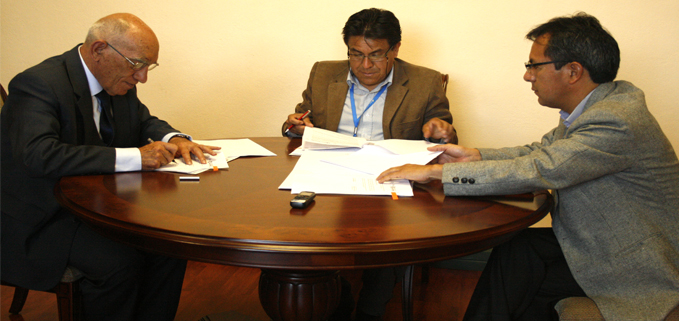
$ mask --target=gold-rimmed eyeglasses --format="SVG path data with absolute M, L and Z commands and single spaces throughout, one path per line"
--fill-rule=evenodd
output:
M 115 51 L 119 54 L 131 64 L 131 68 L 136 71 L 138 71 L 148 66 L 149 71 L 153 69 L 159 65 L 156 63 L 150 63 L 141 59 L 139 59 L 129 58 L 124 55 L 113 46 L 110 43 L 106 42 L 108 46 L 109 46 Z

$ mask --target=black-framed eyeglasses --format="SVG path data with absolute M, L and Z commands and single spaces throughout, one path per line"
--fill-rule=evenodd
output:
M 387 56 L 390 50 L 392 50 L 393 46 L 392 46 L 383 54 L 370 54 L 366 56 L 361 53 L 353 53 L 349 51 L 348 50 L 347 54 L 350 60 L 357 62 L 362 62 L 366 57 L 372 62 L 381 62 L 387 59 Z
M 526 70 L 529 71 L 532 69 L 534 69 L 539 66 L 544 65 L 555 63 L 567 63 L 567 61 L 550 61 L 546 62 L 534 63 L 530 63 L 528 62 L 524 63 Z
M 149 62 L 138 59 L 129 58 L 124 55 L 113 46 L 110 43 L 106 42 L 108 46 L 109 46 L 115 51 L 119 54 L 131 64 L 131 68 L 136 71 L 138 71 L 148 66 L 149 71 L 153 69 L 159 65 L 156 63 L 149 63 Z

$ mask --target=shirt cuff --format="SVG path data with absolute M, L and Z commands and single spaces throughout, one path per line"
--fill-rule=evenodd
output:
M 116 154 L 115 168 L 115 172 L 120 172 L 139 171 L 142 169 L 141 158 L 141 151 L 137 148 L 115 148 Z

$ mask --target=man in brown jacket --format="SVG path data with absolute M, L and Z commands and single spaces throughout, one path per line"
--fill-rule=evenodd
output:
M 282 129 L 284 135 L 302 135 L 306 126 L 317 127 L 365 138 L 369 140 L 394 139 L 421 139 L 428 138 L 453 143 L 458 142 L 443 85 L 440 72 L 410 64 L 397 58 L 401 42 L 401 30 L 398 20 L 391 12 L 374 8 L 364 10 L 351 16 L 343 29 L 344 41 L 348 48 L 348 60 L 317 62 L 312 69 L 307 88 L 303 93 L 303 102 L 297 105 L 294 114 L 289 115 Z M 307 118 L 298 120 L 308 110 L 312 111 Z
M 343 29 L 344 41 L 348 49 L 348 60 L 318 62 L 313 66 L 306 90 L 302 94 L 304 101 L 297 105 L 294 114 L 289 115 L 282 128 L 284 136 L 297 137 L 303 134 L 305 127 L 317 127 L 370 140 L 397 139 L 419 140 L 424 139 L 453 143 L 458 141 L 442 82 L 442 75 L 437 71 L 410 64 L 397 58 L 401 42 L 401 29 L 398 19 L 389 11 L 373 8 L 360 11 L 349 18 Z M 391 297 L 394 285 L 404 273 L 404 267 L 366 270 L 363 275 L 363 284 L 357 304 L 356 320 L 380 320 Z M 350 292 L 344 281 L 342 303 L 330 320 L 348 320 L 353 308 Z M 300 120 L 306 111 L 312 111 L 308 116 Z

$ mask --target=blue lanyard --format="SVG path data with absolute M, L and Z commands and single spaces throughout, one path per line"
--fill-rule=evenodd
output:
M 366 108 L 358 118 L 357 115 L 355 102 L 354 95 L 354 85 L 353 82 L 350 91 L 350 96 L 354 126 L 354 132 L 353 137 L 356 137 L 359 123 L 362 117 L 365 113 L 379 98 L 388 86 L 384 84 L 382 87 L 375 97 L 374 97 Z

